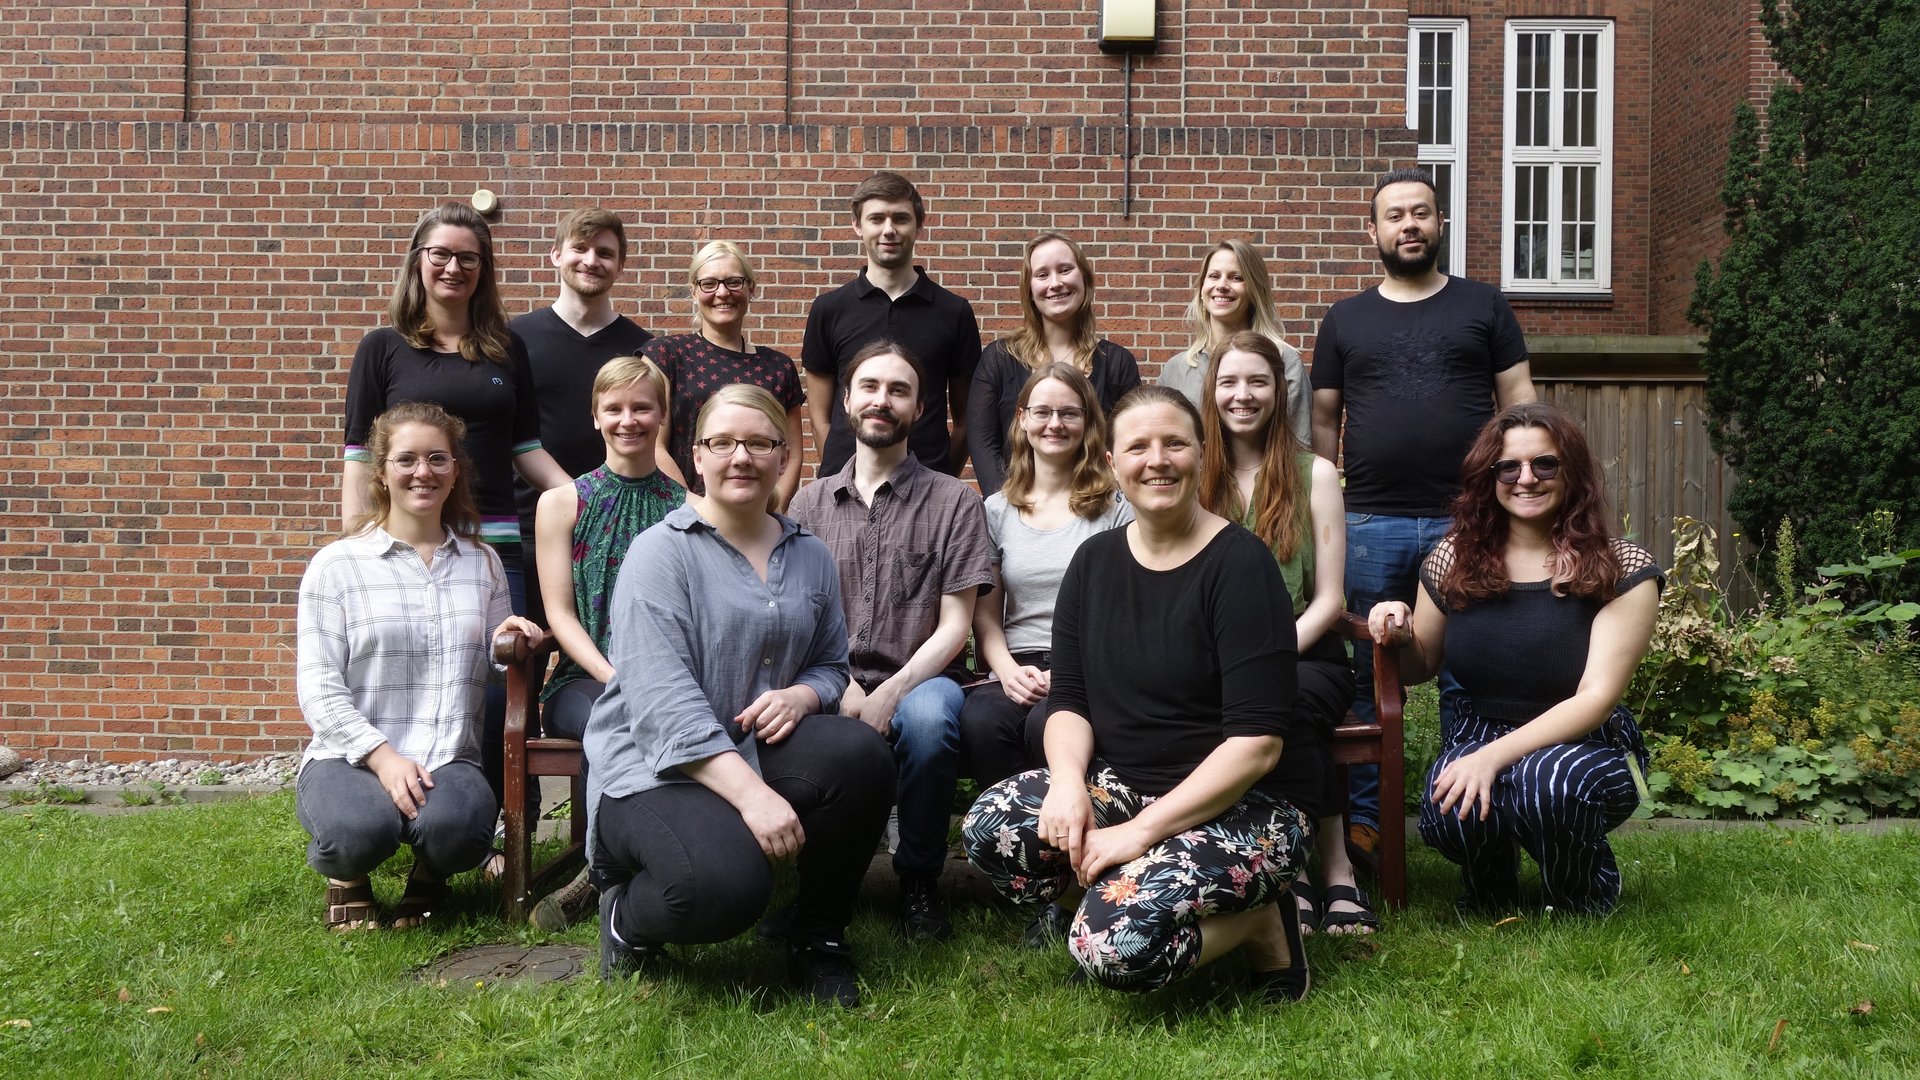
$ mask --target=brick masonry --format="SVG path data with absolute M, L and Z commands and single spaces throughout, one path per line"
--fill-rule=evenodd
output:
M 691 308 L 677 283 L 696 245 L 718 235 L 745 243 L 766 282 L 753 314 L 753 338 L 797 354 L 808 301 L 858 267 L 844 195 L 868 171 L 892 167 L 917 179 L 932 208 L 920 258 L 938 280 L 972 298 L 990 338 L 1015 326 L 1019 245 L 1045 227 L 1081 237 L 1098 264 L 1101 329 L 1156 367 L 1186 342 L 1180 319 L 1200 253 L 1216 238 L 1242 235 L 1270 253 L 1285 329 L 1306 349 L 1326 305 L 1369 284 L 1376 268 L 1359 224 L 1371 176 L 1413 157 L 1404 114 L 1406 2 L 1347 0 L 1288 6 L 1230 0 L 1162 4 L 1160 52 L 1134 62 L 1132 216 L 1123 217 L 1123 62 L 1091 47 L 1091 0 L 1041 0 L 1016 10 L 984 0 L 793 0 L 744 0 L 728 7 L 535 0 L 511 10 L 392 0 L 346 12 L 314 0 L 279 4 L 13 0 L 0 52 L 0 353 L 6 429 L 0 496 L 0 737 L 26 751 L 132 758 L 185 753 L 240 755 L 297 748 L 306 737 L 291 690 L 293 597 L 306 559 L 336 528 L 341 399 L 354 342 L 378 322 L 413 219 L 437 201 L 495 190 L 503 290 L 514 313 L 550 301 L 549 228 L 559 213 L 590 200 L 623 213 L 636 248 L 618 302 L 656 332 L 688 326 Z M 1648 151 L 1656 3 L 1523 5 L 1619 18 L 1614 303 L 1604 309 L 1529 305 L 1521 314 L 1529 333 L 1643 332 L 1657 323 L 1646 253 L 1662 240 L 1647 207 L 1657 177 L 1678 188 L 1698 181 Z M 1472 15 L 1475 119 L 1474 234 L 1497 235 L 1499 22 L 1490 3 L 1428 3 L 1412 13 Z M 1490 276 L 1497 246 L 1471 255 L 1474 276 Z M 1672 33 L 1720 32 L 1703 20 Z

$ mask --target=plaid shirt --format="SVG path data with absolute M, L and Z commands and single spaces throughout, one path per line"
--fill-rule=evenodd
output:
M 826 543 L 836 562 L 849 636 L 849 657 L 853 679 L 869 690 L 899 671 L 937 627 L 941 596 L 971 589 L 986 590 L 993 582 L 993 547 L 980 497 L 961 481 L 931 470 L 910 455 L 876 491 L 871 508 L 861 502 L 854 480 L 857 455 L 836 475 L 819 478 L 798 492 L 789 509 L 791 516 Z
M 314 736 L 301 762 L 336 757 L 356 766 L 383 743 L 430 771 L 455 760 L 478 764 L 478 726 L 490 664 L 490 632 L 511 614 L 510 597 L 498 556 L 484 545 L 449 534 L 428 567 L 414 548 L 377 527 L 327 545 L 313 559 L 302 580 L 298 598 L 296 687 L 299 704 Z

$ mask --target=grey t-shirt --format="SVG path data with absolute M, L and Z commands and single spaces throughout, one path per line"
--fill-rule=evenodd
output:
M 1091 536 L 1130 523 L 1135 515 L 1129 503 L 1116 492 L 1107 511 L 1092 520 L 1075 515 L 1067 524 L 1053 530 L 1040 530 L 1029 526 L 999 492 L 985 500 L 986 518 L 1005 595 L 1003 619 L 1009 653 L 1051 650 L 1053 613 L 1062 578 L 1078 547 Z

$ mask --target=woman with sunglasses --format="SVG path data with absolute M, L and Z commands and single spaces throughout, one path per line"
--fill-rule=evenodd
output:
M 1308 451 L 1284 414 L 1285 357 L 1271 339 L 1255 331 L 1241 331 L 1228 337 L 1210 364 L 1211 407 L 1203 412 L 1205 443 L 1200 499 L 1211 511 L 1252 531 L 1273 551 L 1291 598 L 1298 659 L 1295 715 L 1311 723 L 1323 749 L 1353 700 L 1354 680 L 1345 640 L 1334 628 L 1344 611 L 1345 525 L 1340 483 L 1332 463 Z M 1340 934 L 1370 934 L 1379 926 L 1366 893 L 1359 888 L 1344 842 L 1345 781 L 1326 761 L 1327 783 L 1314 807 L 1321 890 L 1315 892 L 1304 875 L 1293 885 L 1304 929 Z
M 1022 285 L 1019 291 L 1022 325 L 1011 336 L 994 341 L 982 351 L 969 398 L 969 447 L 975 475 L 983 497 L 992 495 L 1004 485 L 1012 453 L 1009 434 L 1016 421 L 1017 399 L 1033 373 L 1050 363 L 1064 363 L 1078 370 L 1092 385 L 1102 414 L 1141 381 L 1137 363 L 1131 352 L 1096 334 L 1094 304 L 1095 275 L 1092 263 L 1072 239 L 1057 233 L 1045 233 L 1027 242 L 1022 253 Z
M 435 404 L 405 403 L 382 413 L 367 425 L 368 479 L 363 510 L 339 538 L 315 555 L 300 584 L 297 612 L 297 697 L 313 734 L 296 781 L 296 815 L 311 837 L 307 862 L 327 878 L 325 925 L 338 931 L 378 927 L 381 916 L 367 875 L 405 843 L 413 848 L 414 862 L 402 898 L 389 914 L 393 928 L 417 926 L 445 904 L 448 876 L 476 867 L 488 855 L 498 803 L 479 767 L 478 728 L 493 636 L 516 629 L 536 646 L 544 635 L 536 625 L 512 614 L 501 559 L 478 539 L 480 522 L 468 484 L 464 425 Z
M 1295 647 L 1292 623 L 1270 615 L 1288 604 L 1284 584 L 1270 550 L 1248 531 L 1207 511 L 1199 502 L 1203 441 L 1201 417 L 1186 397 L 1166 387 L 1142 386 L 1117 403 L 1112 419 L 1114 470 L 1136 514 L 1133 524 L 1091 537 L 1080 546 L 1064 576 L 1054 612 L 1052 673 L 1045 738 L 1046 768 L 1018 774 L 986 790 L 966 814 L 961 830 L 969 859 L 1009 900 L 1037 907 L 1084 889 L 1067 936 L 1069 950 L 1089 978 L 1112 989 L 1154 990 L 1243 947 L 1258 986 L 1272 1001 L 1304 997 L 1310 981 L 1290 885 L 1305 859 L 1311 819 L 1300 806 L 1316 798 L 1325 774 L 1310 728 L 1294 710 Z
M 1211 359 L 1231 335 L 1250 329 L 1270 339 L 1282 354 L 1286 377 L 1285 409 L 1289 430 L 1301 434 L 1311 432 L 1311 394 L 1299 351 L 1284 340 L 1264 259 L 1252 245 L 1237 239 L 1218 242 L 1203 261 L 1186 315 L 1194 338 L 1188 349 L 1169 360 L 1159 373 L 1158 383 L 1182 391 L 1203 414 L 1211 406 L 1212 388 L 1206 382 Z
M 1465 691 L 1442 735 L 1441 754 L 1429 773 L 1418 827 L 1424 840 L 1462 867 L 1462 911 L 1509 912 L 1519 903 L 1519 851 L 1525 850 L 1541 868 L 1544 902 L 1559 911 L 1606 912 L 1616 905 L 1622 883 L 1606 835 L 1630 816 L 1638 802 L 1633 765 L 1646 766 L 1645 744 L 1621 697 L 1651 639 L 1663 576 L 1649 552 L 1614 535 L 1599 467 L 1576 420 L 1551 403 L 1525 403 L 1506 408 L 1482 430 L 1462 466 L 1462 489 L 1453 506 L 1453 530 L 1424 561 L 1417 607 L 1384 601 L 1368 615 L 1375 640 L 1410 643 L 1402 654 L 1402 677 L 1410 684 L 1432 677 L 1444 662 Z
M 802 461 L 801 447 L 804 392 L 791 357 L 764 345 L 749 345 L 745 333 L 746 320 L 758 286 L 754 270 L 744 250 L 732 242 L 717 239 L 700 248 L 689 265 L 687 283 L 694 310 L 695 332 L 654 338 L 642 350 L 665 374 L 671 389 L 669 407 L 661 425 L 659 442 L 665 451 L 660 468 L 694 494 L 703 494 L 703 481 L 693 463 L 693 427 L 700 410 L 717 389 L 732 384 L 758 385 L 770 391 L 789 412 L 782 438 L 794 451 L 777 481 L 778 510 L 783 510 L 799 486 Z
M 388 409 L 405 401 L 437 404 L 465 424 L 463 450 L 474 466 L 468 480 L 480 514 L 480 539 L 501 555 L 515 613 L 525 614 L 523 563 L 512 475 L 517 472 L 538 490 L 564 485 L 571 479 L 541 446 L 538 408 L 526 349 L 508 329 L 496 282 L 493 244 L 486 220 L 464 203 L 446 203 L 420 218 L 387 309 L 387 325 L 369 332 L 359 344 L 349 375 L 345 411 L 345 455 L 341 502 L 343 521 L 356 521 L 368 507 L 365 494 L 379 467 L 367 449 L 372 421 Z M 489 694 L 481 738 L 484 767 L 497 796 L 500 790 L 504 693 Z
M 1060 582 L 1075 552 L 1087 539 L 1133 520 L 1132 507 L 1119 494 L 1108 460 L 1105 418 L 1090 382 L 1075 366 L 1050 362 L 1034 372 L 1020 391 L 1015 419 L 1009 432 L 1010 464 L 1004 487 L 986 499 L 985 510 L 995 553 L 996 587 L 976 603 L 974 622 L 976 660 L 991 671 L 990 681 L 968 688 L 959 717 L 963 773 L 985 787 L 1046 762 L 1042 745 L 1050 680 L 1053 613 Z M 1056 904 L 1044 905 L 1022 939 L 1031 948 L 1051 945 L 1063 935 L 1069 913 Z
M 892 749 L 871 727 L 833 712 L 848 683 L 848 643 L 835 564 L 825 543 L 770 509 L 788 460 L 786 405 L 758 386 L 732 385 L 712 395 L 697 418 L 694 460 L 706 490 L 636 539 L 614 590 L 610 652 L 613 674 L 592 713 L 587 733 L 591 858 L 603 884 L 600 901 L 602 976 L 617 976 L 662 958 L 665 944 L 723 942 L 753 926 L 770 903 L 776 861 L 797 861 L 798 893 L 786 933 L 788 974 L 807 998 L 852 1008 L 859 994 L 845 929 L 895 795 Z

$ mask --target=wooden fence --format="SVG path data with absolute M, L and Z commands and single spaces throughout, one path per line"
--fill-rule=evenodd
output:
M 1684 514 L 1710 523 L 1718 533 L 1722 588 L 1736 611 L 1754 605 L 1759 595 L 1743 561 L 1750 550 L 1726 509 L 1726 497 L 1738 479 L 1710 446 L 1699 342 L 1686 337 L 1570 337 L 1531 339 L 1532 373 L 1542 397 L 1564 407 L 1581 421 L 1606 474 L 1614 507 L 1626 535 L 1649 548 L 1663 566 L 1671 566 L 1673 521 Z

